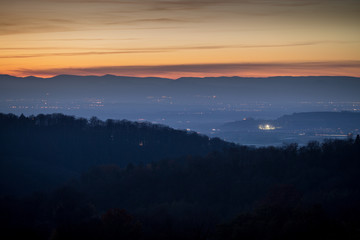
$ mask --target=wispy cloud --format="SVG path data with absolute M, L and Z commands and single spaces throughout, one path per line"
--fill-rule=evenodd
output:
M 3 35 L 25 34 L 30 33 L 41 33 L 46 32 L 50 33 L 55 32 L 67 32 L 74 31 L 75 29 L 69 26 L 51 24 L 43 23 L 45 24 L 29 25 L 24 23 L 18 22 L 17 24 L 13 23 L 14 24 L 1 24 L 0 22 L 0 36 Z
M 97 51 L 83 52 L 79 52 L 59 53 L 46 53 L 32 54 L 16 55 L 0 56 L 0 58 L 27 58 L 46 57 L 65 56 L 71 56 L 69 57 L 76 56 L 95 55 L 105 55 L 124 54 L 135 54 L 154 53 L 163 52 L 165 51 L 155 50 L 150 50 L 146 51 L 146 50 L 141 51 L 137 51 L 127 50 L 129 51 L 123 50 L 125 51 L 105 51 L 101 52 Z
M 71 41 L 69 42 L 78 41 L 127 41 L 140 40 L 141 38 L 105 38 L 55 38 L 51 39 L 46 39 L 28 40 L 29 41 L 44 41 L 48 42 L 53 41 Z
M 123 0 L 34 0 L 30 1 L 20 0 L 2 0 L 2 11 L 0 8 L 0 13 L 2 17 L 0 21 L 0 35 L 4 35 L 24 33 L 57 32 L 90 29 L 96 29 L 100 26 L 115 25 L 124 26 L 138 24 L 176 25 L 190 23 L 188 24 L 210 21 L 217 19 L 227 19 L 227 12 L 237 13 L 237 15 L 253 15 L 254 19 L 259 16 L 263 16 L 278 15 L 291 12 L 293 10 L 299 11 L 302 6 L 320 6 L 321 11 L 328 11 L 328 5 L 339 2 L 334 0 L 221 0 L 133 0 L 131 1 Z M 351 0 L 342 0 L 344 6 L 346 5 L 359 8 L 360 2 Z M 23 11 L 17 12 L 18 6 L 21 6 Z M 25 12 L 24 8 L 29 8 Z
M 282 44 L 249 45 L 208 45 L 200 46 L 202 45 L 192 46 L 180 46 L 160 47 L 138 48 L 126 48 L 122 49 L 110 48 L 80 48 L 82 47 L 74 48 L 43 47 L 29 48 L 0 48 L 0 50 L 5 51 L 47 51 L 51 50 L 64 51 L 62 52 L 34 53 L 28 54 L 16 54 L 0 55 L 0 59 L 3 58 L 35 58 L 39 57 L 62 56 L 70 56 L 93 55 L 103 55 L 126 54 L 139 54 L 148 53 L 171 52 L 178 51 L 201 50 L 208 50 L 227 49 L 234 48 L 232 49 L 261 48 L 277 48 L 303 46 L 307 46 L 323 44 L 330 43 L 336 43 L 340 44 L 349 42 L 333 41 L 319 41 L 315 42 L 302 42 Z M 88 51 L 79 52 L 79 50 L 86 50 Z M 63 52 L 72 50 L 75 52 Z
M 167 18 L 150 18 L 146 19 L 138 19 L 126 22 L 129 23 L 141 23 L 148 22 L 153 23 L 151 22 L 168 23 L 182 23 L 195 22 L 194 20 L 190 21 L 189 19 L 184 20 L 186 19 Z
M 214 6 L 239 6 L 250 5 L 263 6 L 286 7 L 293 7 L 312 6 L 322 4 L 328 4 L 332 2 L 336 2 L 338 0 L 220 0 L 222 1 L 216 0 L 135 0 L 131 1 L 121 0 L 104 0 L 100 1 L 96 0 L 77 0 L 69 2 L 84 2 L 91 3 L 114 4 L 126 5 L 141 6 L 148 6 L 147 10 L 165 11 L 178 10 L 197 10 Z M 345 1 L 352 1 L 350 0 L 342 0 Z

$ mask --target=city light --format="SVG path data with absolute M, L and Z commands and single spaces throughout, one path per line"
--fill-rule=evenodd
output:
M 269 124 L 262 124 L 257 127 L 261 130 L 275 130 L 275 127 Z

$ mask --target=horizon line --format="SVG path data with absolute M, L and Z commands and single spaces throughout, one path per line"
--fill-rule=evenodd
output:
M 254 79 L 259 78 L 263 79 L 270 78 L 284 78 L 289 77 L 287 78 L 318 77 L 329 77 L 333 78 L 337 77 L 342 78 L 340 77 L 349 78 L 360 78 L 360 77 L 356 76 L 348 75 L 277 75 L 261 76 L 255 77 L 257 76 L 243 76 L 239 75 L 225 76 L 227 75 L 221 76 L 188 76 L 173 78 L 168 77 L 150 76 L 152 75 L 146 76 L 135 76 L 127 75 L 105 74 L 90 74 L 86 75 L 78 74 L 60 74 L 49 76 L 38 76 L 34 75 L 18 76 L 10 74 L 4 74 L 0 73 L 0 76 L 5 76 L 17 78 L 23 78 L 21 79 L 29 78 L 50 79 L 63 76 L 76 77 L 100 77 L 98 78 L 110 76 L 114 77 L 133 78 L 156 78 L 161 79 L 178 80 L 184 78 L 193 78 L 197 79 L 214 78 L 247 78 Z
M 256 78 L 263 77 L 286 76 L 345 76 L 360 77 L 360 61 L 349 60 L 345 61 L 336 61 L 296 62 L 249 62 L 227 63 L 202 63 L 166 65 L 131 65 L 127 66 L 117 65 L 79 67 L 43 68 L 36 69 L 19 67 L 11 70 L 0 70 L 1 72 L 19 77 L 33 76 L 45 78 L 49 78 L 61 75 L 75 75 L 86 76 L 90 75 L 99 76 L 107 75 L 141 77 L 154 77 L 172 79 L 178 79 L 184 77 L 202 78 L 207 77 L 232 77 L 236 76 L 243 77 L 252 77 Z

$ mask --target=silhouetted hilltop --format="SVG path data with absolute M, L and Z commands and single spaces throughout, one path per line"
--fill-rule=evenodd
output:
M 1 182 L 7 179 L 5 191 L 21 191 L 26 192 L 51 186 L 71 177 L 76 177 L 83 171 L 91 167 L 108 164 L 115 164 L 121 167 L 125 167 L 129 164 L 146 164 L 166 158 L 174 158 L 189 155 L 203 155 L 213 151 L 220 151 L 225 147 L 234 146 L 219 139 L 214 139 L 189 131 L 172 129 L 165 126 L 146 123 L 132 122 L 124 120 L 119 121 L 113 120 L 102 121 L 94 117 L 89 120 L 60 114 L 30 116 L 26 117 L 22 115 L 19 117 L 12 114 L 0 114 L 0 134 Z M 17 181 L 18 177 L 23 181 Z
M 194 141 L 190 141 L 186 132 L 175 133 L 160 126 L 142 126 L 129 122 L 99 122 L 95 117 L 88 122 L 84 119 L 75 119 L 69 116 L 57 115 L 30 117 L 1 115 L 1 130 L 10 129 L 2 135 L 1 162 L 0 231 L 8 239 L 95 239 L 159 240 L 206 239 L 214 240 L 241 239 L 297 240 L 308 239 L 354 240 L 359 238 L 360 164 L 360 138 L 309 143 L 303 147 L 293 144 L 277 147 L 257 148 L 238 146 L 200 156 L 187 156 L 160 160 L 145 164 L 129 164 L 122 168 L 118 164 L 94 165 L 89 169 L 76 165 L 81 158 L 85 164 L 88 160 L 104 163 L 104 156 L 111 154 L 115 159 L 125 152 L 138 150 L 137 139 L 136 144 L 126 143 L 126 139 L 135 139 L 143 131 L 157 136 L 161 141 L 165 139 L 157 134 L 162 130 L 168 137 L 167 142 L 176 143 L 174 134 L 182 143 L 183 154 L 196 145 L 206 143 L 215 148 L 227 144 L 223 142 L 213 143 L 208 139 L 200 140 L 201 136 L 194 135 Z M 30 194 L 23 197 L 6 195 L 17 180 L 19 185 L 26 184 L 34 191 L 34 183 L 43 185 L 58 175 L 62 165 L 74 169 L 83 169 L 72 181 L 62 182 L 60 187 L 53 191 Z M 110 131 L 122 127 L 135 130 L 133 138 L 124 132 L 124 144 L 131 149 L 123 149 L 117 153 L 108 140 Z M 39 182 L 31 179 L 45 172 L 51 175 Z M 46 163 L 50 161 L 58 164 L 53 171 Z M 29 193 L 29 189 L 23 188 L 21 194 Z M 153 149 L 163 152 L 154 145 Z M 83 147 L 79 153 L 76 147 Z M 84 159 L 80 153 L 86 154 Z

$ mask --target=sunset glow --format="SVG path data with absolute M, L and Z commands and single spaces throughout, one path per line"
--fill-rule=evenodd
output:
M 304 0 L 255 0 L 251 1 L 239 0 L 195 0 L 191 1 L 183 0 L 136 0 L 132 1 L 118 0 L 104 1 L 82 0 L 2 0 L 0 11 L 0 73 L 18 76 L 36 76 L 47 77 L 62 74 L 91 75 L 103 75 L 108 74 L 134 76 L 155 76 L 173 78 L 185 76 L 201 77 L 208 76 L 250 76 L 248 77 L 321 75 L 332 76 L 343 75 L 360 77 L 360 0 L 320 0 L 316 1 Z

